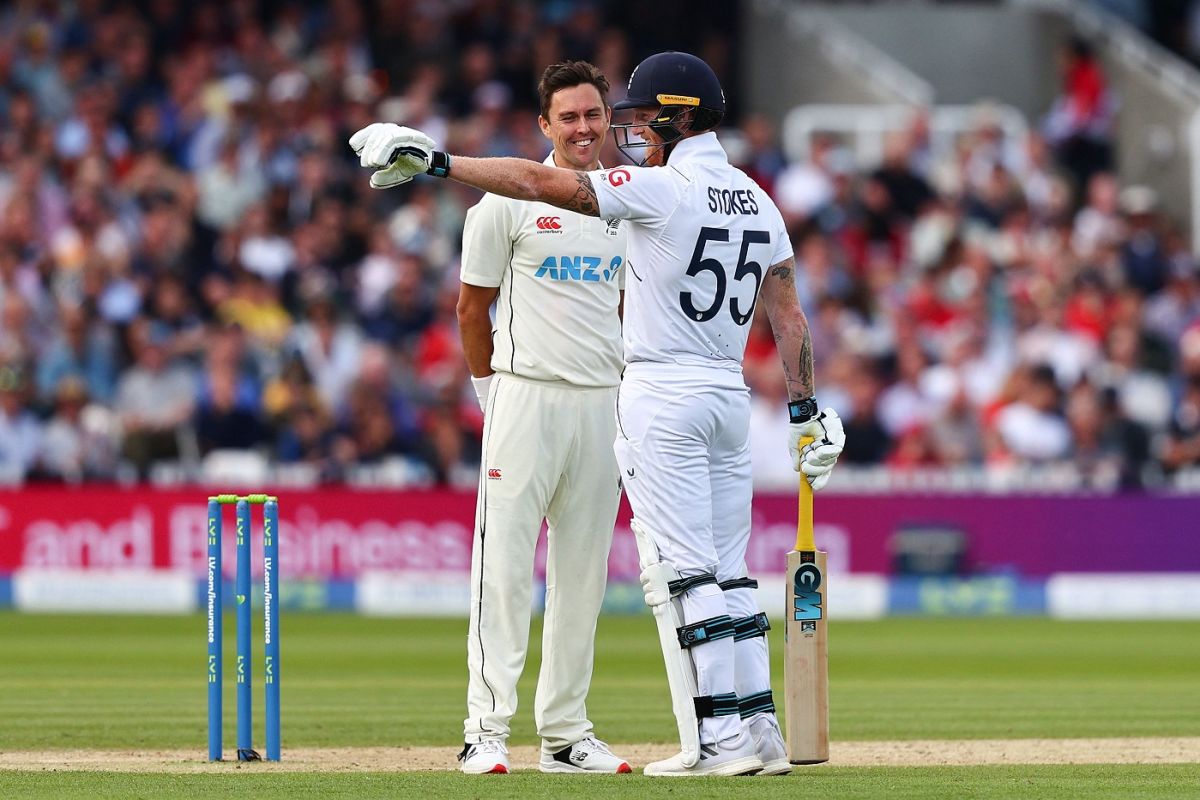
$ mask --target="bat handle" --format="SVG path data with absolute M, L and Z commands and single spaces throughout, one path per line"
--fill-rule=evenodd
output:
M 796 551 L 815 551 L 813 512 L 813 491 L 806 475 L 801 472 L 799 482 L 798 515 L 797 537 L 795 547 Z M 812 437 L 804 437 L 799 441 L 798 446 L 801 450 L 816 439 Z

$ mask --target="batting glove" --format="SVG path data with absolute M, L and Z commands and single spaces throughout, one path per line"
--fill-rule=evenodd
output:
M 410 181 L 417 175 L 428 172 L 433 164 L 434 143 L 430 137 L 420 131 L 390 123 L 373 123 L 355 133 L 349 140 L 349 145 L 360 158 L 360 166 L 377 169 L 371 176 L 370 185 L 377 189 L 388 189 Z
M 792 422 L 789 426 L 789 448 L 795 470 L 804 474 L 813 490 L 817 491 L 825 486 L 845 444 L 845 434 L 840 418 L 831 407 L 817 414 L 815 401 L 811 399 L 805 402 L 788 404 Z M 803 438 L 812 438 L 802 449 L 800 443 Z

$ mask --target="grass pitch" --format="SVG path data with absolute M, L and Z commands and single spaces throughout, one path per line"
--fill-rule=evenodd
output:
M 831 624 L 831 736 L 837 741 L 1200 736 L 1200 623 L 1064 623 L 1041 619 L 891 619 L 876 622 Z M 206 754 L 205 654 L 202 617 L 97 617 L 5 614 L 0 617 L 0 749 L 11 761 L 14 751 L 81 750 L 189 750 L 202 762 Z M 448 763 L 460 747 L 465 685 L 466 620 L 411 620 L 292 614 L 281 618 L 284 759 L 289 747 L 444 746 Z M 224 764 L 198 775 L 56 771 L 0 771 L 0 797 L 191 797 L 214 792 L 262 797 L 395 797 L 418 793 L 431 797 L 556 797 L 571 793 L 619 798 L 677 796 L 682 787 L 636 775 L 579 779 L 528 773 L 472 779 L 452 772 L 390 773 L 254 772 L 256 765 Z M 1200 764 L 933 767 L 915 764 L 905 767 L 799 767 L 789 778 L 688 781 L 688 797 L 727 796 L 734 791 L 775 798 L 813 791 L 829 797 L 1192 797 L 1200 783 Z M 653 623 L 647 616 L 602 618 L 589 711 L 598 734 L 612 744 L 670 742 L 675 735 Z M 512 744 L 536 744 L 531 712 L 541 630 L 535 619 Z M 232 615 L 226 615 L 226 753 L 231 758 L 235 723 L 232 672 Z M 262 746 L 261 652 L 254 659 L 256 745 Z M 771 631 L 777 700 L 782 700 L 781 629 Z

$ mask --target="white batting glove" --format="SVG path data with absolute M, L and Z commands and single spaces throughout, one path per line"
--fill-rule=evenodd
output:
M 471 376 L 471 381 L 479 403 L 482 410 L 486 411 L 487 402 L 490 394 L 491 387 L 495 373 L 482 377 Z
M 360 158 L 360 166 L 377 169 L 371 176 L 370 185 L 377 189 L 387 189 L 411 181 L 414 176 L 427 172 L 430 168 L 435 147 L 433 140 L 421 131 L 389 123 L 373 123 L 355 133 L 349 140 L 349 145 Z
M 789 425 L 789 449 L 792 456 L 794 469 L 804 474 L 813 490 L 818 491 L 828 483 L 831 472 L 844 448 L 846 439 L 840 416 L 831 408 L 827 408 L 818 415 L 806 421 Z M 800 440 L 807 437 L 814 439 L 801 449 Z

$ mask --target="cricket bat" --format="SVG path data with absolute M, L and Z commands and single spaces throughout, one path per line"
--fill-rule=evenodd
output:
M 813 493 L 806 476 L 800 475 L 798 527 L 795 549 L 787 554 L 785 645 L 785 709 L 786 737 L 789 761 L 796 765 L 821 763 L 829 760 L 828 719 L 828 686 L 826 582 L 826 553 L 815 548 L 813 518 Z M 800 443 L 801 449 L 813 440 L 807 439 Z

